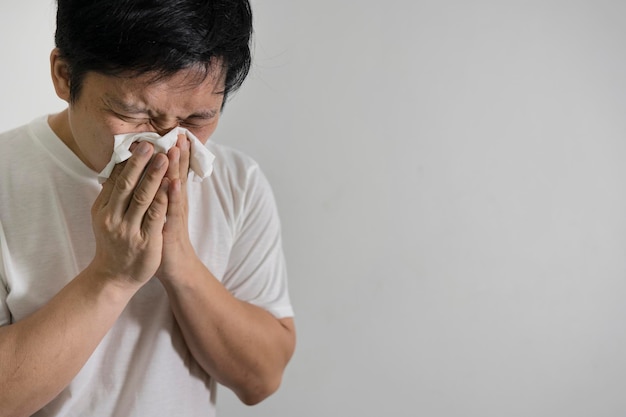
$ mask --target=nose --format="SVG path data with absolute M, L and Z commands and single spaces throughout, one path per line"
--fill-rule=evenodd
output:
M 155 132 L 161 136 L 163 136 L 173 129 L 177 127 L 178 127 L 179 123 L 178 121 L 168 121 L 160 122 L 156 120 L 152 119 L 151 118 L 150 124 Z

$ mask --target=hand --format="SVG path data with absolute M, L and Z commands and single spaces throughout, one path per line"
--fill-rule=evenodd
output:
M 191 265 L 191 262 L 197 258 L 189 237 L 188 220 L 188 209 L 187 182 L 190 163 L 190 143 L 184 134 L 180 134 L 176 144 L 168 153 L 169 164 L 166 176 L 170 183 L 168 194 L 167 221 L 163 229 L 163 250 L 161 263 L 157 275 L 160 279 L 173 280 L 182 274 L 183 267 Z
M 168 158 L 162 154 L 156 154 L 150 163 L 153 152 L 152 144 L 143 142 L 135 146 L 131 158 L 123 164 L 118 164 L 104 185 L 92 208 L 92 220 L 96 243 L 96 253 L 92 265 L 98 271 L 113 279 L 126 283 L 141 285 L 148 281 L 155 273 L 160 263 L 163 246 L 163 229 L 168 202 L 167 192 L 170 181 L 164 176 L 168 170 Z

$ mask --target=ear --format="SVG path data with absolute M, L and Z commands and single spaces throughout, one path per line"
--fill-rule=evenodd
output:
M 53 83 L 57 96 L 63 100 L 69 103 L 70 99 L 70 73 L 68 64 L 61 56 L 59 49 L 56 48 L 52 50 L 50 57 L 51 73 Z

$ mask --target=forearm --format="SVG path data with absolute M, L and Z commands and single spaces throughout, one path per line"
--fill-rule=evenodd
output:
M 133 155 L 125 163 L 116 165 L 95 201 L 91 210 L 96 250 L 92 263 L 39 310 L 19 322 L 0 328 L 0 417 L 31 415 L 56 397 L 78 373 L 139 288 L 153 277 L 160 263 L 163 246 L 163 228 L 167 206 L 167 191 L 169 182 L 165 177 L 169 160 L 162 154 L 153 155 L 152 145 L 142 143 L 133 149 Z
M 127 289 L 100 279 L 96 272 L 88 269 L 80 274 L 43 307 L 28 317 L 14 324 L 0 328 L 0 417 L 31 415 L 53 399 L 70 383 L 83 366 L 124 308 L 136 290 Z
M 174 283 L 163 280 L 169 296 L 173 311 L 190 351 L 204 370 L 222 384 L 232 389 L 245 404 L 257 403 L 273 393 L 279 386 L 283 372 L 293 352 L 295 343 L 295 331 L 290 318 L 280 321 L 263 309 L 238 300 L 232 296 L 212 274 L 199 261 L 185 272 L 186 280 Z

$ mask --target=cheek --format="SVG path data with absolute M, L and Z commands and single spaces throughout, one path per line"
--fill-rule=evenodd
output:
M 104 168 L 111 158 L 114 146 L 114 142 L 113 135 L 101 127 L 93 124 L 89 132 L 89 140 L 84 140 L 84 146 L 81 148 L 95 171 L 100 171 Z
M 207 126 L 200 129 L 188 129 L 204 144 L 206 144 L 212 135 L 215 131 L 218 125 L 217 121 Z
M 134 124 L 130 124 L 116 118 L 109 118 L 111 119 L 106 119 L 103 125 L 103 129 L 111 134 L 109 135 L 112 136 L 119 134 L 131 133 L 148 130 L 146 129 L 140 129 Z
M 104 119 L 99 121 L 99 123 L 94 124 L 92 128 L 92 139 L 94 143 L 94 147 L 98 148 L 100 155 L 100 157 L 106 160 L 106 163 L 110 159 L 114 145 L 114 135 L 122 133 L 125 133 L 124 126 L 109 119 Z

